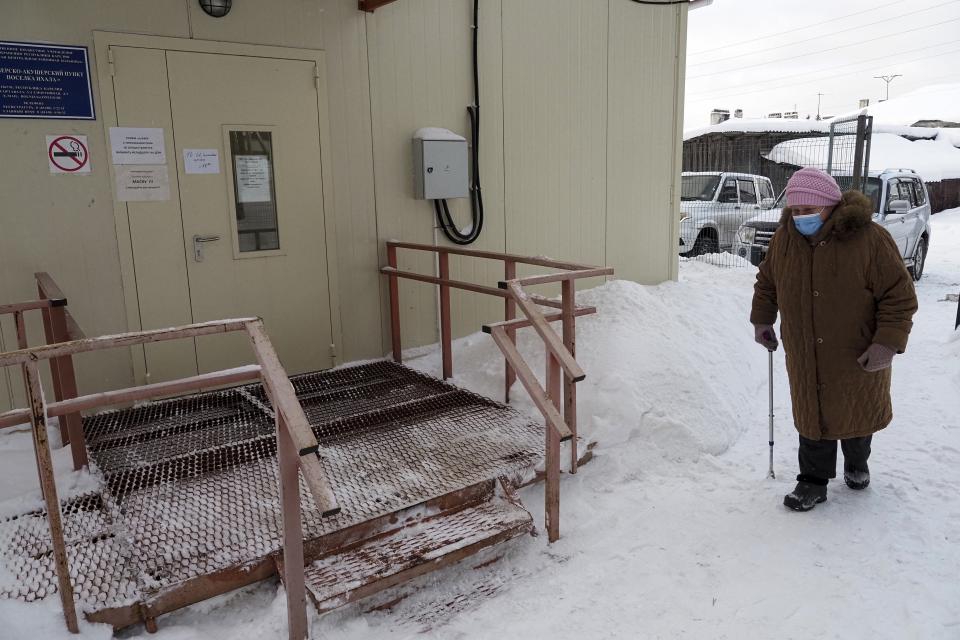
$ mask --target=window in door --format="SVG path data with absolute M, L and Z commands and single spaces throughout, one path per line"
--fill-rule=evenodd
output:
M 228 130 L 233 182 L 233 199 L 235 214 L 232 224 L 236 235 L 236 249 L 240 254 L 267 251 L 276 251 L 280 249 L 280 241 L 274 169 L 274 144 L 272 130 Z
M 926 196 L 925 191 L 921 182 L 919 178 L 914 178 L 912 179 L 915 196 L 915 206 L 920 206 L 926 204 Z
M 916 207 L 916 196 L 913 190 L 912 181 L 910 180 L 899 180 L 898 183 L 899 198 L 908 202 L 911 208 Z
M 757 204 L 757 196 L 755 184 L 752 180 L 738 180 L 739 188 L 739 195 L 741 204 Z
M 892 202 L 899 200 L 903 200 L 910 204 L 911 200 L 909 189 L 901 180 L 892 180 L 888 182 L 888 195 L 886 207 L 888 213 L 892 211 L 891 206 Z
M 737 186 L 736 180 L 730 179 L 725 181 L 718 198 L 718 203 L 738 203 Z
M 761 200 L 768 199 L 772 199 L 775 197 L 772 185 L 768 180 L 759 180 L 760 196 Z

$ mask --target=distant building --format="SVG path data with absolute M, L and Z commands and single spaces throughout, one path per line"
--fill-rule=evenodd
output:
M 743 118 L 743 110 L 738 108 L 734 112 L 734 118 Z
M 726 121 L 730 119 L 730 111 L 725 109 L 714 109 L 711 113 L 711 124 L 714 125 Z
M 859 108 L 864 108 L 868 107 L 870 103 L 870 99 L 860 99 L 859 102 Z

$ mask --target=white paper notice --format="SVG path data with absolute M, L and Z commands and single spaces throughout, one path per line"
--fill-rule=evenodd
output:
M 162 128 L 144 128 L 110 127 L 110 136 L 112 156 L 112 162 L 116 165 L 161 165 L 166 164 L 164 137 Z
M 235 178 L 237 186 L 237 198 L 239 203 L 258 203 L 271 201 L 270 177 L 271 173 L 269 157 L 264 155 L 237 155 L 235 159 Z
M 119 166 L 115 168 L 117 199 L 121 201 L 165 201 L 170 199 L 170 193 L 168 169 L 166 165 L 159 165 L 155 166 Z
M 184 159 L 184 169 L 186 174 L 220 174 L 219 157 L 219 153 L 217 149 L 184 149 L 183 153 Z

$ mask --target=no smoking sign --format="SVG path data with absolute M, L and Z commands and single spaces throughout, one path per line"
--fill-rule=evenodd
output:
M 90 173 L 91 169 L 87 140 L 86 136 L 58 135 L 54 136 L 46 136 L 47 150 L 50 172 L 55 175 L 64 173 L 75 174 Z

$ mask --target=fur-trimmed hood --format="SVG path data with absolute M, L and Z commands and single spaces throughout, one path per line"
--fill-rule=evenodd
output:
M 843 240 L 849 239 L 867 227 L 872 221 L 873 213 L 873 204 L 870 198 L 858 191 L 846 191 L 842 196 L 840 201 L 827 223 L 832 223 L 832 232 L 838 239 Z M 780 224 L 785 225 L 792 216 L 792 207 L 784 207 Z

